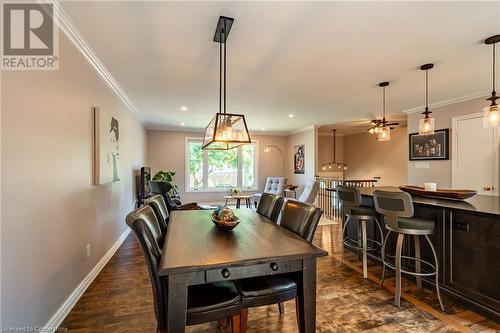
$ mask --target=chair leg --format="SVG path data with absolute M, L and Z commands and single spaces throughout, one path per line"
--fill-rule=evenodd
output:
M 248 310 L 249 309 L 245 308 L 241 310 L 241 314 L 240 333 L 246 333 L 247 329 L 248 315 Z
M 420 244 L 419 237 L 418 235 L 414 235 L 415 251 L 415 257 L 418 259 L 422 258 L 421 257 L 420 250 Z M 421 289 L 422 287 L 422 281 L 421 276 L 417 275 L 416 278 L 416 280 L 417 288 Z M 421 274 L 421 264 L 419 260 L 416 260 L 415 266 L 416 272 L 417 273 Z
M 299 304 L 299 300 L 297 296 L 295 299 L 296 318 L 297 322 L 297 326 L 299 329 L 299 331 L 301 326 L 300 321 Z
M 350 221 L 351 218 L 350 215 L 344 223 L 342 231 L 342 247 L 343 247 L 342 251 L 342 255 L 340 261 L 339 267 L 342 266 L 343 262 L 344 255 L 345 251 L 345 248 L 343 244 L 345 237 L 345 231 L 347 226 Z
M 231 317 L 231 333 L 241 333 L 241 315 L 239 314 Z
M 402 249 L 404 238 L 404 234 L 399 233 L 398 235 L 396 248 L 395 265 L 396 280 L 395 297 L 394 304 L 398 307 L 400 307 L 401 289 L 401 259 Z
M 283 302 L 279 302 L 278 305 L 280 315 L 284 315 L 285 313 L 285 309 L 284 304 Z
M 388 238 L 389 235 L 391 231 L 389 229 L 383 241 L 381 251 L 381 256 L 383 267 L 381 280 L 380 287 L 383 287 L 383 283 L 384 283 L 386 269 L 385 258 L 385 248 Z
M 434 256 L 435 262 L 436 271 L 435 278 L 436 290 L 441 309 L 444 313 L 444 308 L 440 293 L 439 286 L 439 263 L 436 251 L 430 239 L 426 234 L 425 236 L 430 246 Z
M 227 318 L 221 318 L 223 319 L 218 319 L 218 327 L 219 329 L 223 329 L 227 326 L 226 325 L 228 322 Z
M 361 220 L 361 224 L 362 244 L 362 248 L 363 254 L 362 252 L 363 268 L 363 276 L 366 280 L 367 276 L 367 237 L 366 222 L 365 220 Z

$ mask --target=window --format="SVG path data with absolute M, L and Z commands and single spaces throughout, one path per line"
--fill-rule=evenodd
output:
M 209 150 L 205 151 L 201 149 L 202 145 L 201 139 L 188 139 L 186 143 L 186 187 L 188 191 L 225 191 L 231 187 L 237 187 L 243 190 L 258 190 L 257 173 L 257 143 L 247 144 L 231 150 Z

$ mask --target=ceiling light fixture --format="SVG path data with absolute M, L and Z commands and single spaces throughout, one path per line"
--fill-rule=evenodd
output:
M 386 112 L 386 87 L 389 86 L 389 82 L 381 82 L 378 86 L 383 88 L 383 116 L 379 131 L 377 138 L 377 140 L 382 142 L 386 141 L 390 141 L 390 126 L 388 126 L 385 116 Z
M 182 122 L 181 121 L 180 126 L 185 126 L 185 124 L 186 123 Z
M 293 118 L 294 116 L 294 114 L 289 114 L 288 116 L 289 118 Z
M 336 161 L 336 129 L 334 129 L 333 131 L 332 129 L 333 135 L 333 161 L 322 165 L 322 170 L 330 169 L 334 168 L 342 171 L 347 170 L 347 167 L 345 163 L 339 162 Z M 343 177 L 344 179 L 344 174 Z
M 244 144 L 251 143 L 250 135 L 246 123 L 245 118 L 243 114 L 238 114 L 226 113 L 226 79 L 227 75 L 226 70 L 226 49 L 227 39 L 233 23 L 235 19 L 227 17 L 220 16 L 218 22 L 214 37 L 214 41 L 219 43 L 219 110 L 207 126 L 205 130 L 202 149 L 207 150 L 227 150 L 232 149 Z
M 496 65 L 496 43 L 500 42 L 500 35 L 496 35 L 490 37 L 485 40 L 485 44 L 492 45 L 493 53 L 492 83 L 493 88 L 492 91 L 492 95 L 487 100 L 491 101 L 491 104 L 483 110 L 483 117 L 484 127 L 493 127 L 500 126 L 500 117 L 498 107 L 496 100 L 500 98 L 500 97 L 496 95 L 495 87 Z
M 424 114 L 424 118 L 420 120 L 419 127 L 419 135 L 429 135 L 434 134 L 435 126 L 435 122 L 434 118 L 429 117 L 429 114 L 432 113 L 429 109 L 428 104 L 428 97 L 429 93 L 428 84 L 428 70 L 433 69 L 434 65 L 430 63 L 421 66 L 420 69 L 425 71 L 425 76 L 426 102 L 425 111 L 421 114 Z
M 181 106 L 180 109 L 182 111 L 187 111 L 188 109 L 188 107 L 186 106 Z

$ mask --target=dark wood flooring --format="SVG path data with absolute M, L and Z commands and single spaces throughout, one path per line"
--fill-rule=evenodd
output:
M 393 306 L 394 279 L 390 274 L 383 288 L 379 288 L 378 283 L 381 271 L 380 267 L 372 264 L 369 268 L 369 278 L 363 280 L 361 264 L 353 254 L 346 254 L 345 264 L 339 269 L 339 260 L 341 253 L 339 224 L 319 226 L 314 243 L 330 252 L 330 256 L 319 259 L 318 268 L 317 331 L 322 333 L 337 332 L 500 332 L 500 324 L 493 322 L 445 297 L 446 313 L 441 312 L 433 291 L 427 290 L 417 290 L 416 285 L 405 279 L 403 298 L 400 310 Z M 152 295 L 148 273 L 141 250 L 131 233 L 123 244 L 81 298 L 64 321 L 61 327 L 73 332 L 155 332 L 156 324 L 153 310 Z M 297 332 L 295 317 L 294 302 L 287 302 L 285 316 L 279 316 L 277 306 L 273 306 L 250 309 L 249 314 L 248 332 L 258 333 L 271 332 Z M 216 322 L 189 327 L 187 331 L 201 333 L 228 332 L 227 328 L 219 331 Z

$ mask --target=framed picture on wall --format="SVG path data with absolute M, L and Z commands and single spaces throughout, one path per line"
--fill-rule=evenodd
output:
M 436 132 L 431 135 L 420 135 L 417 133 L 413 133 L 409 135 L 409 160 L 449 160 L 449 129 L 442 129 L 434 131 Z
M 106 110 L 100 110 L 98 107 L 93 108 L 94 118 L 94 184 L 96 185 L 119 181 L 119 148 L 120 144 L 119 137 L 119 121 Z
M 305 147 L 304 145 L 294 146 L 294 173 L 297 174 L 304 174 L 305 172 Z

